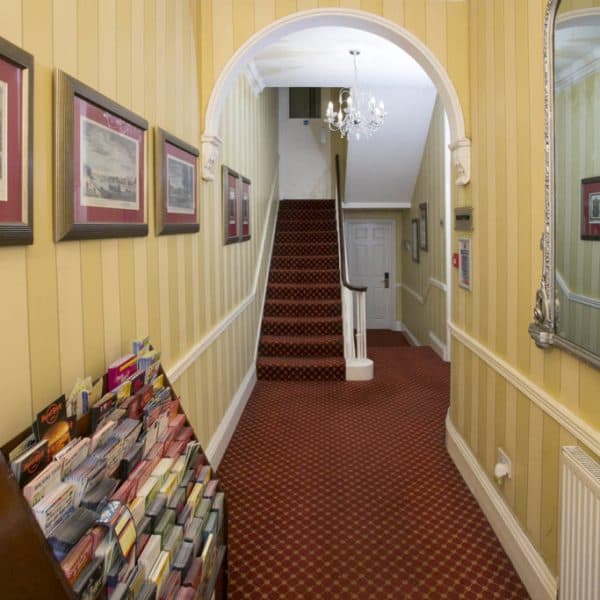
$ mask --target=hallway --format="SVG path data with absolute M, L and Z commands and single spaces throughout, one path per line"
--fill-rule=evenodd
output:
M 401 333 L 372 332 L 369 353 L 375 362 L 375 379 L 369 382 L 258 382 L 218 471 L 229 496 L 229 590 L 231 598 L 528 598 L 526 592 L 491 529 L 446 452 L 444 423 L 449 401 L 449 365 L 440 361 L 431 349 L 407 347 Z

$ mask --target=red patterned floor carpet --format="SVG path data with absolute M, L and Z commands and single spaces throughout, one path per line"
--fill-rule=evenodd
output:
M 449 401 L 449 368 L 428 348 L 403 347 L 376 333 L 371 342 L 379 341 L 381 346 L 370 345 L 369 355 L 375 360 L 375 379 L 370 382 L 298 382 L 258 381 L 218 472 L 229 499 L 229 598 L 381 599 L 528 598 L 527 593 L 490 527 L 447 454 L 444 423 Z M 399 344 L 404 342 L 400 334 L 394 334 Z

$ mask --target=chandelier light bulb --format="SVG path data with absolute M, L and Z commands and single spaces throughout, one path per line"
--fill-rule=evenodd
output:
M 357 57 L 361 52 L 357 50 L 349 50 L 353 58 L 354 72 L 353 87 L 341 89 L 338 97 L 339 109 L 335 112 L 333 102 L 328 102 L 325 121 L 331 131 L 339 131 L 342 138 L 353 134 L 357 141 L 361 136 L 368 137 L 383 124 L 385 113 L 383 101 L 378 102 L 372 94 L 361 91 L 358 85 Z

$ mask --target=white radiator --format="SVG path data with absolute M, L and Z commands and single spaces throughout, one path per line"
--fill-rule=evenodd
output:
M 562 450 L 561 462 L 562 480 L 559 596 L 560 600 L 600 600 L 600 465 L 581 449 L 575 446 L 564 446 Z

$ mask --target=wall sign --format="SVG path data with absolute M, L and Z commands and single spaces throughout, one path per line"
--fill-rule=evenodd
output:
M 459 286 L 467 290 L 471 290 L 471 242 L 470 238 L 458 238 L 459 250 Z

